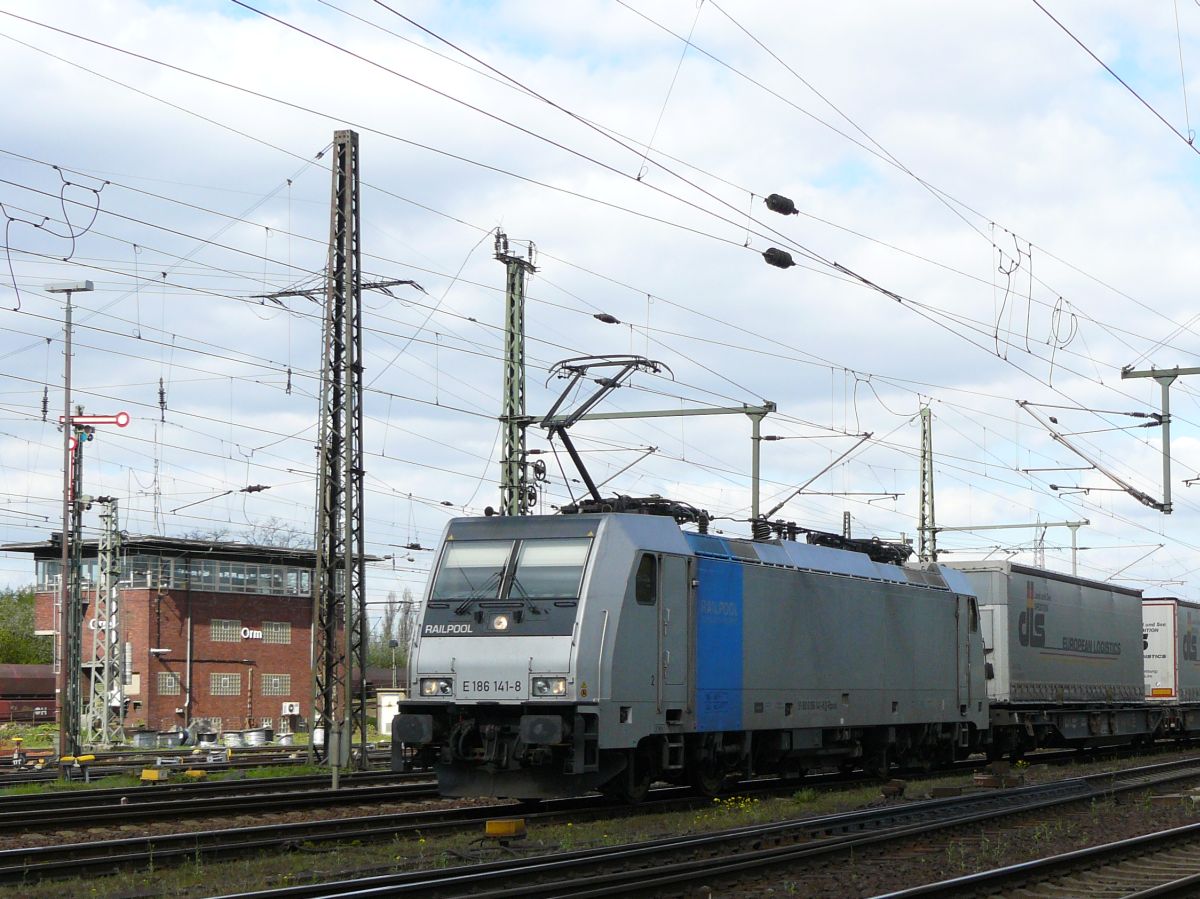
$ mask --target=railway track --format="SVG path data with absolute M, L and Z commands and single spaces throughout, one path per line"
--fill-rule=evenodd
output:
M 267 897 L 274 899 L 362 895 L 462 897 L 623 896 L 686 892 L 725 878 L 757 877 L 769 869 L 831 859 L 835 854 L 883 846 L 895 841 L 1026 812 L 1048 809 L 1067 803 L 1105 798 L 1124 792 L 1200 778 L 1200 760 L 1193 759 L 1110 774 L 1102 774 L 1002 792 L 913 803 L 887 808 L 738 828 L 725 831 L 500 862 L 384 875 L 226 895 L 220 899 Z
M 902 897 L 962 897 L 1007 895 L 1017 891 L 1021 897 L 1054 899 L 1069 895 L 1086 895 L 1128 899 L 1135 897 L 1196 896 L 1200 891 L 1200 823 L 1151 834 L 886 894 L 876 899 L 898 899 Z
M 519 814 L 529 821 L 552 823 L 589 816 L 618 816 L 708 805 L 712 800 L 697 796 L 687 787 L 664 787 L 653 790 L 647 801 L 634 809 L 600 796 L 545 801 L 529 807 L 511 803 L 380 814 L 318 821 L 286 823 L 16 849 L 0 850 L 0 883 L 29 883 L 48 878 L 109 873 L 179 861 L 228 859 L 270 851 L 286 851 L 301 843 L 362 842 L 438 832 L 481 829 L 487 820 Z M 361 793 L 342 794 L 341 803 L 356 802 Z
M 179 790 L 149 786 L 43 795 L 0 798 L 0 833 L 58 831 L 99 826 L 107 822 L 127 823 L 267 813 L 353 804 L 407 801 L 436 797 L 436 785 L 425 775 L 402 775 L 389 772 L 365 773 L 344 777 L 338 789 L 329 788 L 329 778 L 322 776 L 231 781 L 189 785 Z
M 89 765 L 89 776 L 94 779 L 121 774 L 136 773 L 144 768 L 155 767 L 160 760 L 171 759 L 171 767 L 195 767 L 210 771 L 250 769 L 280 765 L 294 765 L 304 760 L 306 747 L 289 747 L 239 748 L 232 757 L 227 757 L 225 747 L 213 747 L 197 751 L 195 747 L 182 747 L 171 750 L 150 751 L 139 753 L 98 753 L 95 761 Z M 0 775 L 0 788 L 62 779 L 64 774 L 55 761 L 43 769 L 20 769 Z M 372 768 L 385 767 L 390 761 L 390 750 L 383 749 L 369 751 L 368 760 Z
M 0 852 L 0 883 L 29 883 L 48 878 L 110 873 L 179 861 L 222 859 L 268 851 L 285 851 L 299 844 L 345 841 L 366 842 L 411 834 L 481 829 L 487 820 L 517 814 L 538 825 L 590 818 L 707 807 L 711 802 L 684 788 L 654 789 L 648 802 L 633 810 L 596 796 L 519 806 L 511 803 L 341 818 L 329 821 L 276 824 L 4 850 Z M 402 783 L 424 776 L 384 774 L 354 774 L 349 781 L 359 786 L 335 791 L 317 789 L 328 780 L 325 776 L 189 785 L 178 791 L 193 798 L 175 801 L 164 797 L 170 786 L 72 793 L 55 799 L 58 809 L 39 804 L 43 797 L 0 797 L 0 828 L 33 830 L 51 820 L 56 831 L 79 823 L 90 827 L 97 822 L 230 815 L 375 802 L 420 800 L 435 797 L 433 783 Z M 875 812 L 813 819 L 805 824 L 812 840 L 819 831 L 844 835 L 880 827 Z M 1084 784 L 1108 781 L 1115 775 L 1095 775 L 1028 790 L 1048 791 L 1065 800 L 1089 795 Z M 743 795 L 795 790 L 797 783 L 764 779 L 740 783 L 736 790 Z M 939 817 L 948 806 L 944 800 L 937 803 L 909 803 L 889 814 L 907 821 L 912 814 Z M 837 790 L 861 784 L 861 780 L 832 775 L 805 779 L 803 784 Z M 90 793 L 101 794 L 100 804 L 91 808 L 72 808 L 70 802 Z M 278 782 L 281 787 L 305 790 L 299 795 L 271 797 L 270 786 Z M 1200 765 L 1193 760 L 1149 767 L 1158 775 L 1186 764 Z M 1008 791 L 997 801 L 1012 804 L 1023 791 Z
M 92 809 L 110 805 L 133 806 L 174 799 L 183 801 L 221 796 L 253 796 L 291 791 L 318 790 L 330 786 L 330 776 L 326 773 L 257 778 L 236 776 L 221 780 L 192 782 L 179 780 L 158 784 L 148 784 L 0 795 L 0 815 L 19 812 L 57 814 L 59 809 Z M 339 782 L 348 788 L 357 788 L 370 785 L 409 783 L 434 784 L 430 775 L 418 771 L 405 774 L 387 771 L 368 771 L 342 774 Z

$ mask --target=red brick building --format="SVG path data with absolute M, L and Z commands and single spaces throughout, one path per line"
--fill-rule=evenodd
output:
M 261 726 L 280 728 L 282 716 L 297 709 L 302 717 L 310 713 L 313 551 L 162 537 L 127 537 L 123 540 L 119 598 L 119 618 L 124 649 L 125 728 L 170 731 L 196 723 L 204 730 L 236 730 Z M 39 634 L 54 634 L 61 549 L 50 543 L 7 545 L 4 550 L 32 552 L 36 567 L 36 627 Z M 97 582 L 97 542 L 85 541 L 83 549 L 84 622 L 82 695 L 86 706 L 89 690 L 95 590 Z

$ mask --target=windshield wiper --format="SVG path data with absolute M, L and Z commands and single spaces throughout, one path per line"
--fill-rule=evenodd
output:
M 454 609 L 455 615 L 465 615 L 469 610 L 471 605 L 480 599 L 484 598 L 489 591 L 494 588 L 498 588 L 504 573 L 503 568 L 499 571 L 492 574 L 487 581 L 474 591 L 458 606 Z
M 510 599 L 519 591 L 519 598 L 524 608 L 528 608 L 532 614 L 538 615 L 542 614 L 542 610 L 534 603 L 518 579 L 514 577 L 509 594 Z

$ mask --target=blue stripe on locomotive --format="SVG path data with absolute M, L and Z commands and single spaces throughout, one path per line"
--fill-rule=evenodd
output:
M 740 730 L 742 725 L 743 654 L 743 566 L 737 562 L 702 557 L 697 558 L 698 572 L 696 637 L 696 722 L 700 731 Z

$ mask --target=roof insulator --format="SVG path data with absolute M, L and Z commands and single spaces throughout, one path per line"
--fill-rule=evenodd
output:
M 605 312 L 601 313 L 597 313 L 593 315 L 594 318 L 604 323 L 611 324 L 620 324 L 620 321 L 614 316 L 608 313 Z
M 783 215 L 794 215 L 798 214 L 798 210 L 791 199 L 782 195 L 773 193 L 765 198 L 765 204 L 770 210 Z
M 763 252 L 762 256 L 767 263 L 773 266 L 785 269 L 795 264 L 790 253 L 780 249 L 772 247 Z

